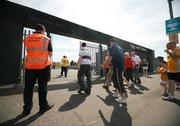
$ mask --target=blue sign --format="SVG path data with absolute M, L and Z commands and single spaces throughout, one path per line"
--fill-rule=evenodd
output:
M 180 17 L 178 17 L 170 20 L 166 20 L 165 25 L 166 23 L 166 34 L 175 33 L 179 33 L 180 31 Z

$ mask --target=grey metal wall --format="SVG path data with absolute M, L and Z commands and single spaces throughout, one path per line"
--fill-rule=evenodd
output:
M 21 58 L 22 52 L 21 54 L 22 48 L 22 35 L 23 29 L 22 25 L 9 21 L 4 20 L 0 20 L 0 53 L 1 57 L 0 64 L 0 85 L 4 84 L 13 83 L 19 83 L 20 81 L 20 77 L 19 79 L 20 73 Z

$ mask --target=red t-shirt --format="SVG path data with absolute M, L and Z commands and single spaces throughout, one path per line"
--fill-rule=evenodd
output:
M 125 68 L 133 68 L 134 66 L 134 62 L 132 58 L 131 57 L 127 57 L 126 59 L 125 57 Z

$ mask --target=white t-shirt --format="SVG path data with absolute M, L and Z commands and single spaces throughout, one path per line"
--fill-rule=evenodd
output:
M 132 58 L 136 65 L 139 64 L 140 64 L 141 60 L 139 56 L 135 55 L 134 58 L 132 55 Z
M 79 56 L 83 56 L 81 57 L 86 56 L 91 57 L 91 55 L 90 51 L 87 50 L 87 48 L 81 48 L 79 54 Z M 91 65 L 91 60 L 88 58 L 82 58 L 81 66 L 82 64 L 86 64 Z

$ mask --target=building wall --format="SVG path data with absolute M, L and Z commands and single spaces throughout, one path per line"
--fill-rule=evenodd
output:
M 4 20 L 0 20 L 0 29 L 1 27 L 0 34 L 0 44 L 1 42 L 0 51 L 1 56 L 0 69 L 0 85 L 4 84 L 15 83 L 19 83 L 20 81 L 20 75 L 21 59 L 22 41 L 22 37 L 23 27 L 20 25 L 19 24 Z

